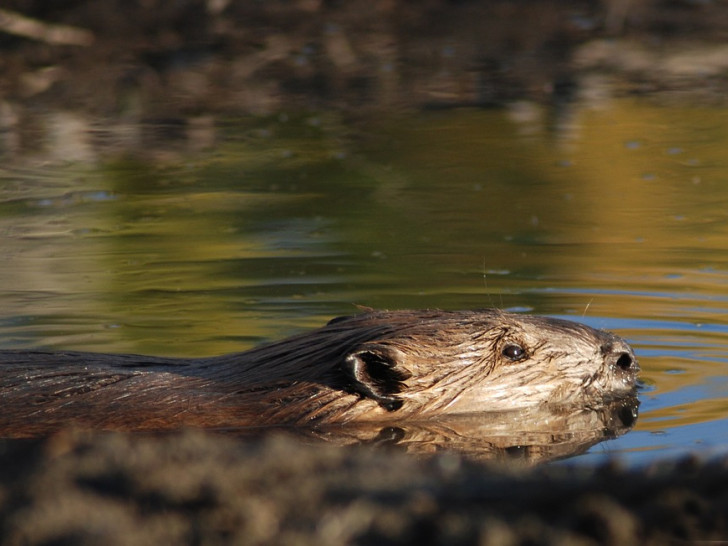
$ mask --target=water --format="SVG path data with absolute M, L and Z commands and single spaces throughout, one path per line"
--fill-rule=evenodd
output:
M 728 112 L 717 108 L 662 106 L 630 100 L 618 100 L 575 107 L 558 115 L 526 102 L 504 110 L 452 110 L 377 120 L 348 126 L 334 116 L 302 115 L 238 121 L 219 128 L 219 145 L 205 154 L 153 154 L 120 160 L 89 157 L 86 162 L 64 163 L 39 159 L 6 163 L 0 174 L 0 347 L 71 349 L 197 356 L 236 351 L 320 325 L 334 316 L 356 312 L 358 305 L 380 308 L 501 308 L 573 319 L 620 334 L 635 346 L 643 371 L 641 417 L 632 433 L 595 446 L 575 460 L 590 462 L 614 455 L 635 463 L 694 450 L 710 454 L 728 447 L 728 328 L 724 319 L 728 302 L 728 159 Z

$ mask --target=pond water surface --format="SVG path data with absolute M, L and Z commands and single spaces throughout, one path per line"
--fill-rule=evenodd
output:
M 205 153 L 150 155 L 146 159 L 63 161 L 28 160 L 0 170 L 0 347 L 70 349 L 197 356 L 236 351 L 323 324 L 334 316 L 356 312 L 356 307 L 468 309 L 490 307 L 569 318 L 614 331 L 634 344 L 643 371 L 640 416 L 635 428 L 623 437 L 596 445 L 575 460 L 588 462 L 615 455 L 634 463 L 695 450 L 708 454 L 728 448 L 728 157 L 728 110 L 666 106 L 620 100 L 554 115 L 528 102 L 502 110 L 459 109 L 377 120 L 348 127 L 336 116 L 310 114 L 238 121 L 220 128 L 217 146 Z

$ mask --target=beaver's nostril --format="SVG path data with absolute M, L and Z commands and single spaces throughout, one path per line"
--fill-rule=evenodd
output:
M 631 355 L 627 353 L 622 353 L 619 357 L 616 362 L 617 367 L 625 371 L 632 369 L 634 361 Z

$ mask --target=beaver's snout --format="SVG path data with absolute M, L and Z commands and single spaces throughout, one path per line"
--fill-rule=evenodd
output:
M 616 366 L 624 371 L 636 371 L 640 369 L 636 362 L 632 356 L 626 353 L 621 353 L 617 359 Z
M 632 386 L 636 381 L 637 375 L 640 370 L 640 367 L 630 346 L 620 338 L 615 338 L 606 343 L 601 346 L 601 351 L 604 356 L 605 362 L 615 375 L 625 383 Z

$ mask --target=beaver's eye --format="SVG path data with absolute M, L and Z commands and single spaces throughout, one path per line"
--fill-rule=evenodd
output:
M 526 357 L 526 353 L 524 349 L 520 345 L 514 344 L 509 344 L 504 347 L 502 353 L 504 356 L 513 361 L 517 361 L 521 360 Z

